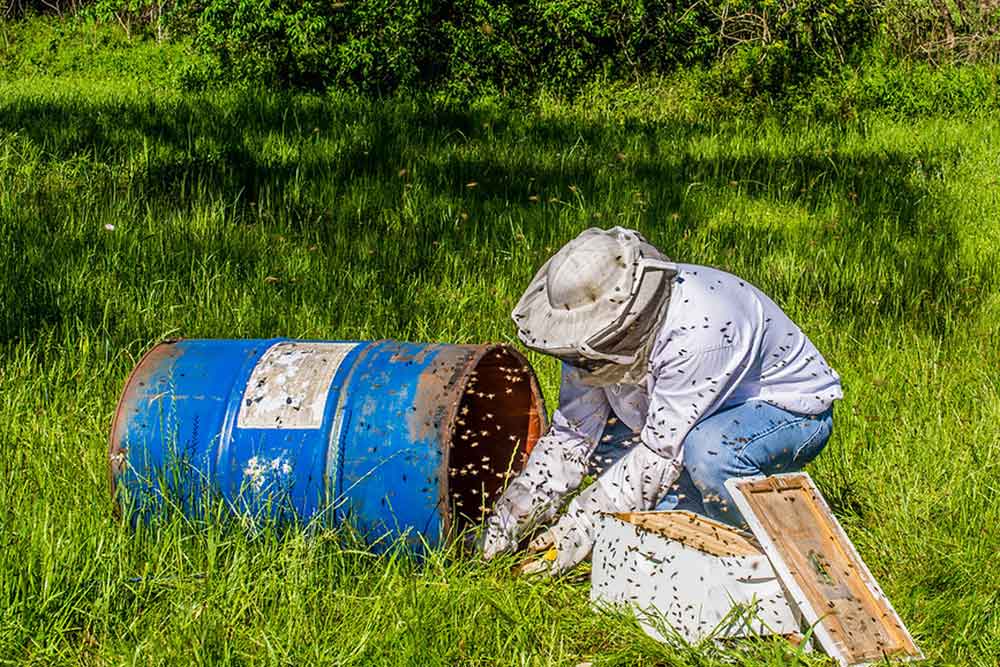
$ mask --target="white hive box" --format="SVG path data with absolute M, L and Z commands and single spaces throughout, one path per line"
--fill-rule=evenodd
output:
M 729 479 L 726 485 L 754 535 L 688 512 L 641 512 L 604 515 L 598 527 L 593 554 L 591 600 L 598 604 L 629 604 L 646 633 L 662 641 L 664 632 L 675 632 L 687 641 L 755 635 L 783 635 L 797 642 L 809 627 L 820 647 L 842 667 L 882 664 L 889 659 L 923 659 L 922 654 L 807 473 L 793 473 L 764 477 Z
M 764 552 L 751 536 L 709 519 L 684 511 L 654 512 L 603 514 L 593 552 L 591 600 L 597 603 L 630 604 L 646 633 L 662 642 L 665 629 L 670 627 L 688 642 L 696 642 L 709 636 L 717 638 L 772 634 L 798 635 L 800 625 Z

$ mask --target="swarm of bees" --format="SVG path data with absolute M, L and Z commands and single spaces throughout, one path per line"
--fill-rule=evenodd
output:
M 520 468 L 525 454 L 528 408 L 532 399 L 530 385 L 531 369 L 503 351 L 489 354 L 468 376 L 453 424 L 451 444 L 448 456 L 448 496 L 452 505 L 453 515 L 465 522 L 480 523 L 488 516 L 496 499 Z

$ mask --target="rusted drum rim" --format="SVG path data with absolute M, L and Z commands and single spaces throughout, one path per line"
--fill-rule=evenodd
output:
M 449 473 L 459 409 L 471 375 L 485 358 L 494 353 L 499 353 L 510 356 L 521 367 L 531 370 L 531 365 L 528 359 L 515 348 L 509 345 L 496 343 L 464 346 L 465 345 L 448 346 L 457 349 L 475 350 L 475 354 L 469 357 L 460 372 L 454 374 L 464 381 L 455 385 L 456 394 L 446 404 L 448 408 L 444 421 L 449 427 L 441 430 L 442 462 L 439 473 L 440 504 L 442 511 L 444 533 L 450 538 L 455 525 L 450 498 L 451 485 L 449 477 Z M 531 411 L 529 418 L 528 436 L 524 445 L 523 459 L 527 457 L 538 438 L 545 432 L 547 425 L 547 417 L 544 404 L 544 399 L 534 371 L 528 373 L 530 391 Z M 515 471 L 522 467 L 523 460 L 515 463 Z
M 166 339 L 157 343 L 143 354 L 139 362 L 128 375 L 116 406 L 109 435 L 108 452 L 108 459 L 109 465 L 108 472 L 109 488 L 114 505 L 115 516 L 120 515 L 120 506 L 118 502 L 116 477 L 124 472 L 127 462 L 128 450 L 120 445 L 123 440 L 121 431 L 124 429 L 126 420 L 126 405 L 130 396 L 139 385 L 137 378 L 147 371 L 146 367 L 161 356 L 169 348 L 183 339 Z

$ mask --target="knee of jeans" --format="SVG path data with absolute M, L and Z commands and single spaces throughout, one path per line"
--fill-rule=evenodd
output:
M 825 447 L 832 433 L 832 420 L 828 418 L 818 420 L 818 425 L 815 432 L 804 442 L 796 448 L 793 458 L 794 463 L 801 466 L 813 460 Z

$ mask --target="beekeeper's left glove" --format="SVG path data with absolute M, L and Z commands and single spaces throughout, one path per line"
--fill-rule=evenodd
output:
M 637 446 L 608 469 L 590 486 L 571 502 L 564 517 L 532 545 L 537 548 L 549 541 L 555 549 L 549 556 L 522 568 L 522 573 L 539 572 L 560 573 L 574 566 L 589 555 L 594 542 L 596 526 L 600 513 L 645 510 L 653 508 L 666 493 L 679 474 L 680 462 L 676 459 L 663 457 L 644 446 Z

